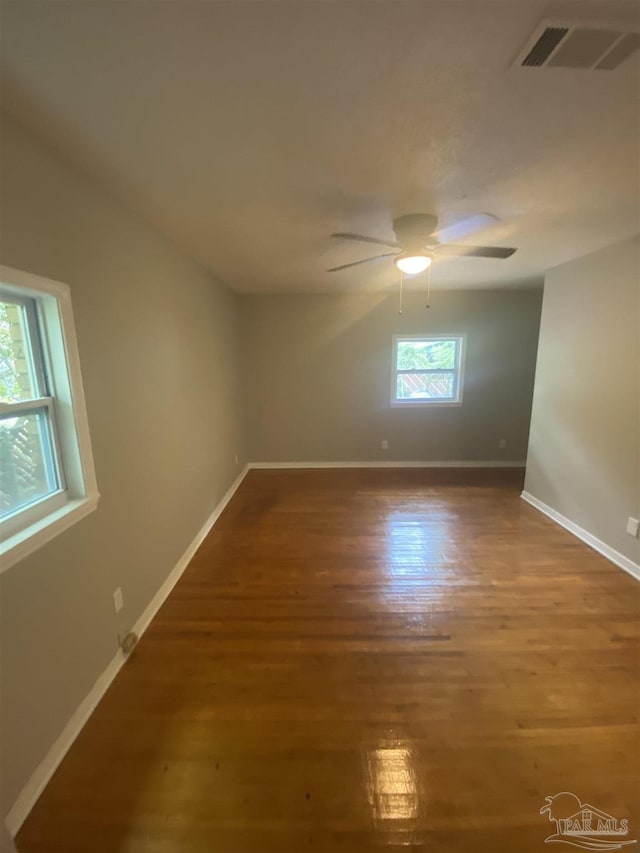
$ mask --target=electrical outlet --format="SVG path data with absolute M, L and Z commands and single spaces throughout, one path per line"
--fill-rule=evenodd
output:
M 237 454 L 235 456 L 235 463 L 237 466 L 239 462 L 239 458 Z
M 500 449 L 505 449 L 507 445 L 506 439 L 502 438 L 499 441 L 499 445 L 498 445 Z
M 640 522 L 637 518 L 629 517 L 627 522 L 627 526 L 626 530 L 628 534 L 636 538 L 638 537 L 639 528 Z
M 134 648 L 137 644 L 139 639 L 138 635 L 134 632 L 128 632 L 124 638 L 120 638 L 120 635 L 118 635 L 119 642 L 123 652 L 126 656 L 130 655 Z
M 122 591 L 120 587 L 118 587 L 113 594 L 113 599 L 115 612 L 118 613 L 120 612 L 123 606 L 123 596 Z
M 386 439 L 381 441 L 381 449 L 383 450 L 387 450 L 389 446 L 388 439 L 387 441 Z

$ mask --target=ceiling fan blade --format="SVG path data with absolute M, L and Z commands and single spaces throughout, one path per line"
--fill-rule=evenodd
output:
M 471 246 L 456 244 L 440 244 L 431 249 L 439 255 L 478 257 L 500 259 L 506 259 L 512 256 L 516 252 L 515 248 L 487 246 Z
M 331 233 L 331 238 L 345 239 L 350 240 L 395 248 L 401 248 L 397 242 L 380 239 L 352 233 L 337 232 L 339 233 Z
M 436 232 L 433 236 L 440 242 L 445 243 L 454 242 L 489 227 L 497 222 L 498 218 L 490 214 L 484 213 L 480 213 L 461 220 Z
M 387 253 L 372 257 L 363 259 L 355 262 L 349 263 L 332 268 L 327 269 L 327 272 L 333 272 L 343 270 L 347 268 L 390 257 L 392 257 L 397 253 Z

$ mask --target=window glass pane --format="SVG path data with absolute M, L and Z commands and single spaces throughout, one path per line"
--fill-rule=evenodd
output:
M 417 341 L 397 341 L 397 369 L 454 369 L 456 365 L 456 340 L 443 340 Z
M 57 479 L 55 473 L 50 427 L 46 411 L 34 410 L 23 414 L 0 419 L 0 518 L 50 494 L 58 489 Z
M 455 383 L 454 372 L 435 373 L 421 373 L 399 374 L 397 378 L 397 387 L 396 396 L 398 400 L 439 399 L 450 399 L 454 397 Z
M 23 305 L 10 302 L 0 301 L 0 402 L 16 402 L 38 397 L 32 356 L 30 347 L 26 311 Z

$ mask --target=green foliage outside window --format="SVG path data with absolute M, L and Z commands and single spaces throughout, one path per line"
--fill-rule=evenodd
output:
M 456 347 L 454 340 L 426 341 L 404 341 L 398 342 L 397 351 L 397 370 L 422 369 L 455 369 Z
M 0 301 L 0 400 L 6 401 L 19 400 L 22 396 L 22 391 L 18 366 L 18 360 L 16 356 L 16 340 L 12 332 L 19 320 L 15 306 Z

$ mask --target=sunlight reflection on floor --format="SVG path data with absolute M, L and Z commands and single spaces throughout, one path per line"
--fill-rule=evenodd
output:
M 419 801 L 414 768 L 410 748 L 400 743 L 393 745 L 380 746 L 367 752 L 366 761 L 366 786 L 370 803 L 376 820 L 412 820 L 417 817 Z
M 455 563 L 460 557 L 453 540 L 451 528 L 452 520 L 449 514 L 438 508 L 429 513 L 424 512 L 398 511 L 390 514 L 385 518 L 386 569 L 390 582 L 389 592 L 396 593 L 413 594 L 417 587 L 429 587 L 432 594 L 437 594 L 437 588 L 450 582 L 455 574 Z

